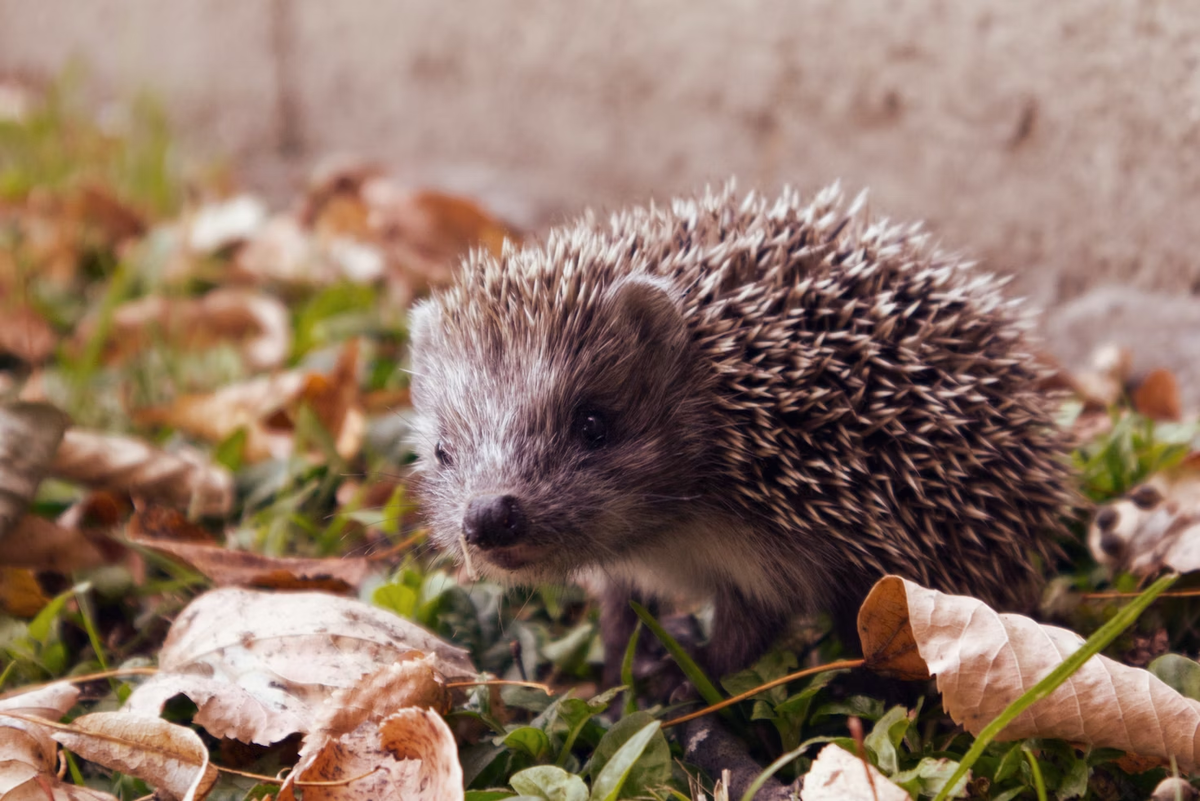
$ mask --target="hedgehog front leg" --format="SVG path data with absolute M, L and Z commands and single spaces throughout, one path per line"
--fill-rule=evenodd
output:
M 602 683 L 605 688 L 613 687 L 621 684 L 621 670 L 624 654 L 629 640 L 638 622 L 638 617 L 629 604 L 633 594 L 629 587 L 617 584 L 608 584 L 601 597 L 600 623 L 605 659 Z
M 789 614 L 757 604 L 734 587 L 719 592 L 715 598 L 711 638 L 704 651 L 703 660 L 711 678 L 715 680 L 749 666 L 766 652 L 785 629 Z

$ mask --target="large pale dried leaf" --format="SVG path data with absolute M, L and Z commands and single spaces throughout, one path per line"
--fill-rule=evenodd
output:
M 0 353 L 10 354 L 29 364 L 37 364 L 47 360 L 53 353 L 59 338 L 41 315 L 28 306 L 21 305 L 14 307 L 0 307 Z
M 77 718 L 67 727 L 52 731 L 53 738 L 86 759 L 137 777 L 156 787 L 165 798 L 183 801 L 201 801 L 216 782 L 219 773 L 209 762 L 208 751 L 198 735 L 188 728 L 165 721 L 155 716 L 140 715 L 127 712 L 99 712 Z
M 1181 572 L 1200 570 L 1200 458 L 1193 456 L 1174 468 L 1156 474 L 1121 498 L 1098 508 L 1089 528 L 1088 539 L 1089 550 L 1100 564 L 1144 576 L 1155 574 L 1165 567 Z
M 128 541 L 177 558 L 211 579 L 219 586 L 236 586 L 291 590 L 319 590 L 344 594 L 357 589 L 372 572 L 372 563 L 362 558 L 340 558 L 318 559 L 273 557 L 211 545 L 166 541 L 131 536 Z
M 218 516 L 227 514 L 232 503 L 233 479 L 227 470 L 206 460 L 198 454 L 187 450 L 168 452 L 129 437 L 72 429 L 65 434 L 53 467 L 53 475 L 66 480 L 81 483 L 93 488 L 126 493 L 141 498 L 158 501 L 191 510 L 197 514 Z
M 353 687 L 365 676 L 395 662 L 431 654 L 438 672 L 452 678 L 475 674 L 464 651 L 446 643 L 412 623 L 358 601 L 312 592 L 261 592 L 226 587 L 201 595 L 176 618 L 160 653 L 160 673 L 136 689 L 126 708 L 154 715 L 171 696 L 184 693 L 200 708 L 195 721 L 215 735 L 265 744 L 311 729 L 315 711 L 335 689 Z
M 65 527 L 31 514 L 23 517 L 0 542 L 0 563 L 12 567 L 67 573 L 112 563 L 118 554 L 117 550 L 106 548 L 86 532 L 79 529 Z
M 110 363 L 124 361 L 156 343 L 193 351 L 206 350 L 221 342 L 230 342 L 238 347 L 249 367 L 256 370 L 272 370 L 283 363 L 291 350 L 291 332 L 287 309 L 278 299 L 261 293 L 239 289 L 216 289 L 199 298 L 172 298 L 152 296 L 131 301 L 117 308 L 111 317 L 111 330 L 106 341 L 105 357 Z M 76 338 L 81 342 L 90 341 L 95 335 L 96 320 L 82 324 Z
M 0 541 L 4 538 L 10 529 L 23 515 L 39 484 L 49 469 L 69 421 L 65 414 L 49 404 L 20 402 L 0 405 Z
M 125 708 L 139 714 L 158 714 L 170 698 L 182 695 L 194 702 L 199 710 L 193 721 L 215 737 L 265 745 L 277 742 L 297 732 L 306 732 L 311 725 L 312 709 L 323 698 L 320 688 L 285 686 L 268 671 L 238 664 L 213 679 L 197 673 L 159 673 L 140 686 L 130 697 Z
M 1057 627 L 1041 625 L 1024 616 L 997 613 L 977 599 L 940 593 L 892 575 L 878 581 L 865 602 L 859 620 L 884 619 L 868 610 L 879 603 L 903 603 L 908 615 L 892 615 L 906 621 L 919 652 L 943 696 L 944 707 L 953 719 L 976 735 L 1006 707 L 1055 668 L 1084 642 L 1077 634 Z M 1182 769 L 1191 771 L 1200 757 L 1200 703 L 1184 697 L 1145 670 L 1126 666 L 1102 656 L 1094 656 L 1049 696 L 1024 711 L 1001 732 L 999 739 L 1054 738 L 1163 758 L 1175 757 Z M 876 641 L 890 641 L 896 638 L 881 632 Z M 864 647 L 869 664 L 875 662 L 865 640 Z M 902 584 L 903 594 L 895 593 L 895 584 Z
M 295 779 L 304 782 L 338 782 L 357 777 L 355 781 L 334 786 L 303 786 L 304 801 L 369 801 L 381 798 L 392 798 L 416 801 L 455 801 L 464 797 L 462 771 L 453 735 L 439 714 L 430 710 L 410 708 L 392 714 L 379 724 L 365 723 L 352 732 L 326 742 L 319 748 L 311 749 L 281 789 L 278 801 L 294 801 Z
M 885 775 L 872 765 L 834 744 L 828 744 L 821 750 L 805 777 L 800 797 L 804 801 L 909 801 L 910 797 L 907 791 L 892 783 Z

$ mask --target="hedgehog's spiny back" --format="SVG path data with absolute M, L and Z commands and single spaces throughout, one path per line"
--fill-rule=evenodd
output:
M 969 591 L 1005 604 L 1029 603 L 1030 553 L 1046 558 L 1055 550 L 1050 537 L 1074 499 L 1063 434 L 1052 424 L 1047 398 L 1036 388 L 1040 371 L 1026 344 L 1027 319 L 999 293 L 1000 282 L 930 248 L 918 228 L 866 223 L 857 203 L 843 212 L 836 190 L 828 190 L 806 207 L 789 194 L 774 203 L 754 197 L 734 208 L 729 194 L 675 205 L 671 214 L 645 220 L 659 233 L 672 224 L 679 274 L 692 289 L 686 302 L 702 351 L 718 375 L 712 398 L 725 417 L 720 451 L 747 514 L 765 514 L 795 537 L 786 541 L 799 559 L 806 550 L 821 552 L 848 571 L 899 572 L 946 589 Z M 638 213 L 623 217 L 616 227 L 638 228 Z

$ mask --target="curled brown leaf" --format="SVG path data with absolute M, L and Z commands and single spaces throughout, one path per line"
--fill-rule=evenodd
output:
M 1061 628 L 1039 624 L 1024 616 L 998 613 L 977 599 L 936 592 L 894 575 L 879 580 L 863 605 L 867 611 L 879 603 L 893 605 L 899 596 L 908 614 L 881 616 L 864 610 L 859 620 L 885 620 L 911 628 L 913 641 L 929 672 L 935 676 L 948 714 L 970 732 L 978 734 L 1009 705 L 1060 664 L 1084 642 L 1079 635 Z M 1057 738 L 1098 747 L 1110 747 L 1145 756 L 1176 759 L 1182 769 L 1191 771 L 1200 761 L 1200 702 L 1184 697 L 1144 669 L 1129 667 L 1097 654 L 1049 696 L 1033 704 L 1008 724 L 996 739 Z M 885 643 L 895 639 L 887 632 L 878 632 L 874 639 Z M 874 655 L 867 653 L 868 663 L 875 663 Z
M 53 474 L 58 478 L 83 484 L 93 488 L 119 492 L 188 509 L 198 514 L 219 516 L 227 513 L 232 503 L 233 479 L 226 469 L 207 461 L 191 451 L 167 452 L 134 438 L 75 429 L 65 434 L 53 466 Z

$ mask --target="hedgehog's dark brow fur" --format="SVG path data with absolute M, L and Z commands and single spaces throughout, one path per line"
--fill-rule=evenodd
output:
M 533 539 L 559 543 L 565 551 L 517 578 L 534 580 L 588 569 L 622 575 L 611 563 L 660 547 L 739 555 L 754 570 L 715 564 L 702 584 L 722 603 L 746 597 L 773 614 L 824 605 L 851 616 L 866 587 L 889 571 L 944 590 L 968 592 L 1006 608 L 1028 608 L 1038 579 L 1035 564 L 1056 554 L 1051 535 L 1075 500 L 1062 434 L 1054 425 L 1020 307 L 999 294 L 1003 282 L 929 246 L 919 227 L 874 220 L 832 186 L 806 205 L 790 190 L 773 200 L 752 194 L 740 201 L 731 190 L 620 213 L 603 225 L 590 216 L 551 233 L 544 244 L 469 257 L 456 284 L 421 305 L 414 314 L 414 402 L 426 444 L 446 429 L 466 459 L 491 460 L 450 474 L 438 472 L 427 444 L 421 451 L 426 505 L 439 543 L 455 548 L 467 495 L 503 490 L 528 499 Z M 573 456 L 558 405 L 577 402 L 582 392 L 612 403 L 626 441 L 587 460 Z M 614 312 L 612 294 L 634 279 L 649 282 L 647 311 Z M 682 352 L 655 343 L 671 332 L 673 312 L 655 311 L 656 286 L 676 308 L 687 339 Z M 622 313 L 651 328 L 644 344 L 620 325 Z

